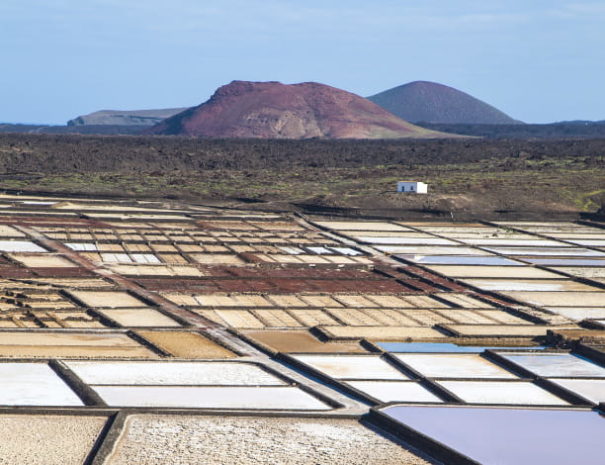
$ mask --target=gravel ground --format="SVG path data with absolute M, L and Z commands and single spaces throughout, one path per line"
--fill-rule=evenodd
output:
M 92 447 L 106 420 L 104 417 L 72 416 L 48 415 L 24 415 L 0 415 L 0 464 L 5 465 L 81 465 Z

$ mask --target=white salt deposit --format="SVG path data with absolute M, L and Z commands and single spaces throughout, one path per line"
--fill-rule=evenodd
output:
M 47 250 L 30 241 L 21 241 L 17 240 L 13 241 L 9 240 L 0 240 L 0 252 L 47 252 Z
M 79 406 L 84 405 L 80 399 L 61 379 L 49 366 L 43 363 L 0 363 L 0 405 L 29 406 Z
M 128 362 L 89 362 L 71 361 L 66 363 L 85 383 L 97 385 L 275 385 L 284 385 L 284 382 L 255 365 L 245 363 L 213 362 Z
M 154 386 L 94 386 L 95 390 L 108 405 L 119 407 L 159 407 L 192 408 L 254 409 L 330 410 L 332 408 L 297 387 L 256 387 L 248 386 L 244 387 Z

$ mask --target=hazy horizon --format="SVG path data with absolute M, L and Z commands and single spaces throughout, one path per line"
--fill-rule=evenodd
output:
M 0 80 L 2 104 L 0 122 L 44 124 L 65 124 L 68 119 L 102 109 L 129 110 L 194 106 L 206 100 L 216 88 L 233 80 L 278 81 L 288 83 L 316 81 L 366 96 L 416 80 L 434 81 L 462 90 L 527 123 L 541 123 L 568 120 L 605 120 L 605 94 L 602 90 L 602 76 L 605 69 L 605 3 L 537 0 L 530 5 L 520 1 L 461 0 L 456 2 L 429 0 L 412 6 L 394 0 L 360 1 L 227 0 L 198 2 L 189 0 L 135 2 L 131 0 L 50 0 L 44 4 L 31 0 L 4 0 L 0 5 L 0 54 L 5 64 Z

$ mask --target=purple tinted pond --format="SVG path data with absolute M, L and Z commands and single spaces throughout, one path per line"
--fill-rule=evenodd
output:
M 450 343 L 425 343 L 421 342 L 413 343 L 387 342 L 377 342 L 376 345 L 388 352 L 396 352 L 419 353 L 417 352 L 436 353 L 448 352 L 455 353 L 480 353 L 488 349 L 499 350 L 518 350 L 522 349 L 527 350 L 543 350 L 545 346 L 526 346 L 522 347 L 506 346 L 467 346 Z
M 589 410 L 488 408 L 394 406 L 381 409 L 384 414 L 484 465 L 543 465 L 596 464 L 604 463 L 602 444 L 605 433 L 605 419 L 598 414 Z

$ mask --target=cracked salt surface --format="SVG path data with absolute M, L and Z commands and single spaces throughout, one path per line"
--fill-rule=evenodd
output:
M 17 414 L 13 415 L 0 415 L 0 464 L 5 465 L 82 465 L 106 421 L 104 417 L 57 415 L 40 415 Z
M 127 420 L 124 431 L 104 465 L 146 465 L 169 464 L 189 465 L 210 464 L 266 465 L 284 464 L 293 465 L 423 465 L 431 463 L 363 426 L 354 420 L 341 419 L 286 418 L 223 416 L 130 415 Z

